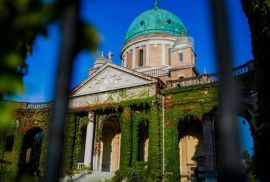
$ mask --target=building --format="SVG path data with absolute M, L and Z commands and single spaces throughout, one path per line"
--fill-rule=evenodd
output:
M 197 77 L 199 74 L 196 68 L 196 58 L 193 46 L 193 40 L 189 35 L 188 30 L 177 16 L 169 11 L 161 8 L 156 3 L 153 8 L 144 12 L 134 19 L 127 31 L 121 52 L 122 66 L 114 65 L 112 59 L 112 52 L 108 53 L 108 58 L 104 57 L 103 53 L 95 60 L 94 67 L 89 70 L 89 77 L 72 91 L 70 102 L 70 108 L 76 108 L 87 107 L 94 104 L 104 104 L 110 102 L 118 102 L 130 99 L 155 97 L 161 88 L 166 86 L 167 80 L 177 80 L 181 78 Z M 91 151 L 93 146 L 93 135 L 96 120 L 91 125 L 87 127 L 86 148 L 84 159 L 84 165 L 92 164 L 94 170 L 101 171 L 115 171 L 119 170 L 121 134 L 121 127 L 118 120 L 113 121 L 105 121 L 102 132 L 104 135 L 100 145 L 101 149 L 99 155 L 92 155 Z M 191 136 L 182 137 L 179 147 L 181 149 L 179 154 L 183 161 L 180 169 L 183 176 L 191 177 L 191 175 L 196 166 L 196 158 L 205 156 L 202 135 L 198 130 L 198 138 Z M 149 144 L 148 134 L 149 126 L 140 126 L 139 136 L 140 155 L 137 157 L 142 161 L 147 161 Z M 196 145 L 198 149 L 195 155 L 195 151 Z
M 193 181 L 216 180 L 218 171 L 218 159 L 215 146 L 218 142 L 214 133 L 218 101 L 216 84 L 217 74 L 206 74 L 200 75 L 196 68 L 196 57 L 193 40 L 190 36 L 187 29 L 178 17 L 170 11 L 162 9 L 156 2 L 153 8 L 144 12 L 135 18 L 127 31 L 121 52 L 122 66 L 113 63 L 113 53 L 109 52 L 107 56 L 101 55 L 95 60 L 93 68 L 89 69 L 89 76 L 75 88 L 70 93 L 69 115 L 67 121 L 64 151 L 63 175 L 69 174 L 74 169 L 81 170 L 88 166 L 95 171 L 121 171 L 137 169 L 141 167 L 141 175 L 136 173 L 140 179 L 150 178 L 157 182 L 163 178 L 169 181 Z M 31 174 L 43 171 L 47 144 L 46 140 L 47 134 L 50 103 L 17 103 L 16 127 L 13 138 L 14 147 L 5 153 L 6 157 L 12 161 L 8 168 L 15 169 L 20 173 L 26 172 Z M 251 71 L 250 63 L 235 69 L 236 75 L 243 75 Z

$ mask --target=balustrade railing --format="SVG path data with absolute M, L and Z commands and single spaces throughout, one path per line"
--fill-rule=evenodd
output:
M 77 163 L 77 170 L 79 171 L 83 170 L 85 166 L 84 163 Z
M 153 69 L 141 72 L 149 76 L 155 77 L 160 76 L 166 75 L 169 74 L 169 71 L 167 70 L 160 69 L 156 68 L 158 69 Z
M 210 74 L 204 74 L 200 76 L 193 77 L 187 78 L 180 78 L 177 80 L 171 80 L 167 81 L 167 87 L 176 87 L 194 85 L 198 84 L 202 84 L 216 82 L 220 79 L 219 78 L 218 73 L 214 73 Z M 254 62 L 250 61 L 245 64 L 234 68 L 233 68 L 232 72 L 235 77 L 245 74 L 253 70 L 253 63 Z
M 26 109 L 37 109 L 48 108 L 52 106 L 52 103 L 50 102 L 43 102 L 39 103 L 26 103 Z
M 218 73 L 213 73 L 211 74 L 204 74 L 200 76 L 191 77 L 187 78 L 180 78 L 176 80 L 171 80 L 167 81 L 167 87 L 176 87 L 194 85 L 199 84 L 203 84 L 217 82 L 219 79 Z M 42 102 L 38 103 L 22 102 L 14 102 L 14 103 L 18 108 L 23 109 L 44 109 L 49 108 L 52 106 L 52 102 Z M 247 73 L 253 70 L 253 63 L 254 62 L 250 61 L 245 64 L 234 68 L 233 69 L 233 75 L 236 77 Z M 164 75 L 169 74 L 169 70 L 157 69 L 154 69 L 143 72 L 143 73 L 153 77 L 163 76 Z M 79 163 L 78 164 L 81 168 L 84 164 L 83 163 Z

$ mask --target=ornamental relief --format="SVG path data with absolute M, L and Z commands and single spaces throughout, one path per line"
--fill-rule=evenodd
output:
M 147 81 L 134 75 L 123 72 L 113 68 L 108 67 L 110 68 L 107 68 L 88 83 L 79 90 L 75 95 L 91 94 L 92 93 L 101 92 L 123 88 L 133 86 L 137 86 L 149 83 L 149 81 Z

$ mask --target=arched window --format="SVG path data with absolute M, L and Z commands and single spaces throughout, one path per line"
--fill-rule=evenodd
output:
M 143 56 L 143 51 L 144 50 L 140 49 L 139 54 L 139 65 L 140 67 L 143 66 L 143 60 L 144 54 Z

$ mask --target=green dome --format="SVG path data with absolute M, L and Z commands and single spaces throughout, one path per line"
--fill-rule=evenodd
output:
M 178 36 L 182 35 L 184 36 L 188 36 L 188 32 L 187 30 L 179 18 L 174 14 L 169 11 L 162 9 L 157 6 L 152 9 L 146 11 L 141 14 L 137 17 L 135 19 L 131 24 L 125 36 L 125 42 L 129 41 L 131 39 L 140 35 L 151 33 L 166 33 Z

